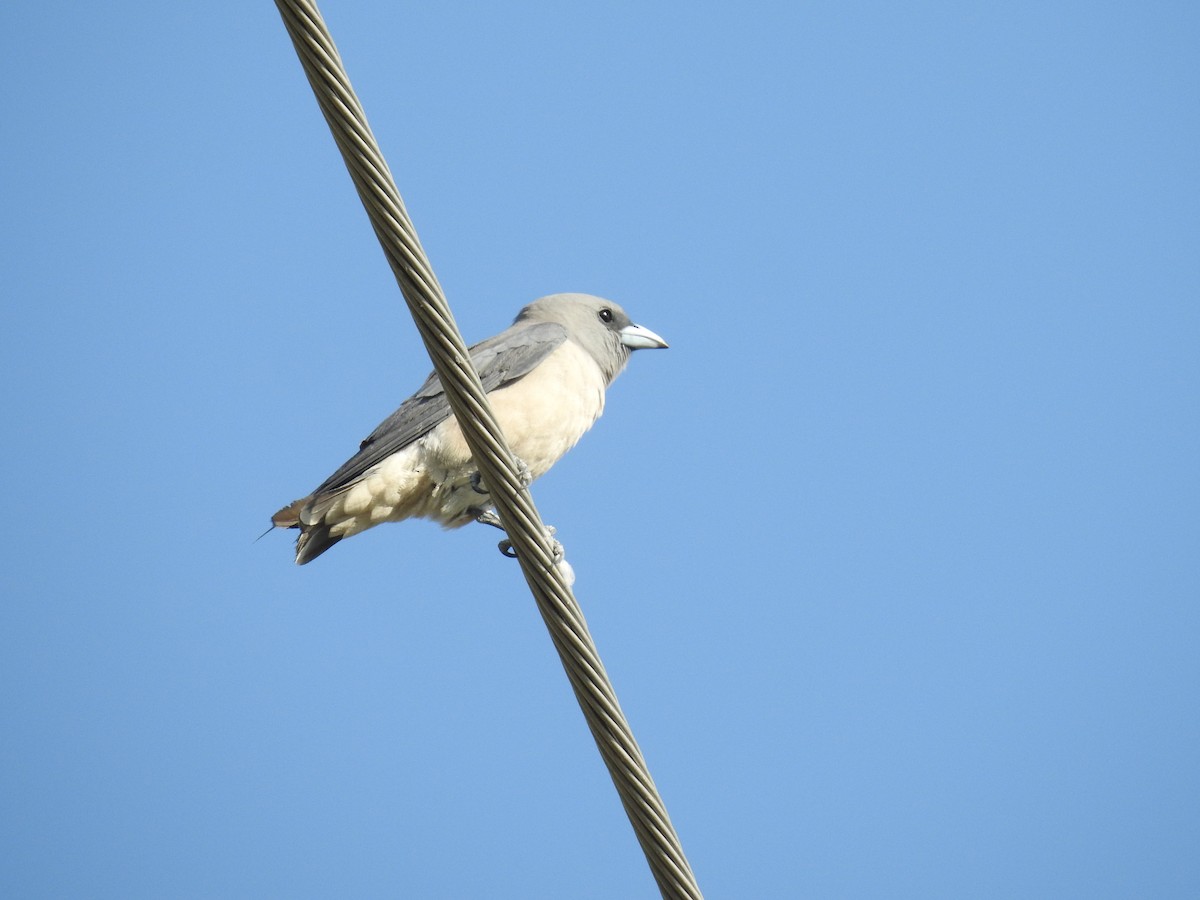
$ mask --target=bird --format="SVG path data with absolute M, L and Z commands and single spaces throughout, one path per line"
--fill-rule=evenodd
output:
M 470 355 L 526 485 L 545 473 L 587 432 L 604 411 L 606 388 L 624 368 L 633 350 L 667 348 L 667 342 L 648 328 L 635 324 L 617 303 L 588 294 L 564 293 L 542 297 L 522 308 L 509 328 L 468 348 Z M 298 529 L 294 562 L 305 565 L 340 541 L 382 523 L 417 518 L 430 519 L 450 529 L 478 521 L 497 526 L 495 511 L 435 372 L 361 443 L 358 451 L 309 494 L 276 511 L 271 527 Z

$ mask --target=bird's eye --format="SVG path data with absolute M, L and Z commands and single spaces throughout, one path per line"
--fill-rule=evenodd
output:
M 610 323 L 613 319 L 613 314 L 610 308 L 601 308 L 598 315 L 601 321 L 605 323 Z

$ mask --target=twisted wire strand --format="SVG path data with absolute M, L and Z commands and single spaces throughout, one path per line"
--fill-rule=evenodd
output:
M 700 900 L 702 895 L 605 670 L 576 599 L 556 563 L 548 535 L 528 490 L 521 485 L 516 465 L 485 394 L 466 347 L 345 70 L 339 54 L 315 4 L 304 0 L 275 1 L 321 108 L 397 281 L 512 545 L 582 711 L 663 897 Z

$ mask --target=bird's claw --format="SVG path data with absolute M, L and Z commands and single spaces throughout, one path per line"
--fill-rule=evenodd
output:
M 556 533 L 556 529 L 552 526 L 546 526 L 546 533 L 551 545 L 552 559 L 556 565 L 562 562 L 565 558 L 565 550 L 562 544 L 553 537 Z M 502 554 L 509 558 L 517 558 L 517 554 L 510 539 L 506 539 L 498 542 L 498 548 Z
M 504 530 L 498 514 L 494 508 L 489 507 L 478 512 L 475 518 L 476 522 Z M 554 539 L 557 529 L 553 526 L 546 525 L 546 534 L 551 543 L 554 561 L 556 564 L 564 558 L 564 551 L 561 543 Z M 511 540 L 506 539 L 499 542 L 498 546 L 502 554 L 510 558 L 517 558 Z
M 534 479 L 531 471 L 528 465 L 520 458 L 514 456 L 514 461 L 516 465 L 517 469 L 518 480 L 523 488 L 528 488 Z
M 556 532 L 553 527 L 547 525 L 547 536 L 550 541 L 553 565 L 558 569 L 569 588 L 575 581 L 575 572 L 565 558 L 565 550 L 562 544 L 551 536 Z M 517 554 L 510 540 L 506 539 L 499 542 L 498 547 L 501 553 L 509 558 L 517 558 Z

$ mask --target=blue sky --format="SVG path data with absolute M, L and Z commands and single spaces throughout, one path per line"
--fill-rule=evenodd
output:
M 501 329 L 529 299 L 566 289 L 608 295 L 673 345 L 634 357 L 596 428 L 533 492 L 566 545 L 592 630 L 700 881 L 709 897 L 1065 898 L 1194 897 L 1200 894 L 1200 352 L 1200 10 L 1192 4 L 748 3 L 734 9 L 690 4 L 388 4 L 327 2 L 322 7 L 465 336 L 474 341 Z M 428 372 L 424 353 L 272 4 L 42 3 L 10 4 L 2 15 L 4 352 L 0 356 L 8 519 L 0 585 L 0 895 L 15 897 L 653 897 L 657 892 L 518 570 L 483 527 L 447 533 L 425 522 L 377 528 L 298 569 L 286 534 L 255 540 L 273 510 L 317 485 Z

